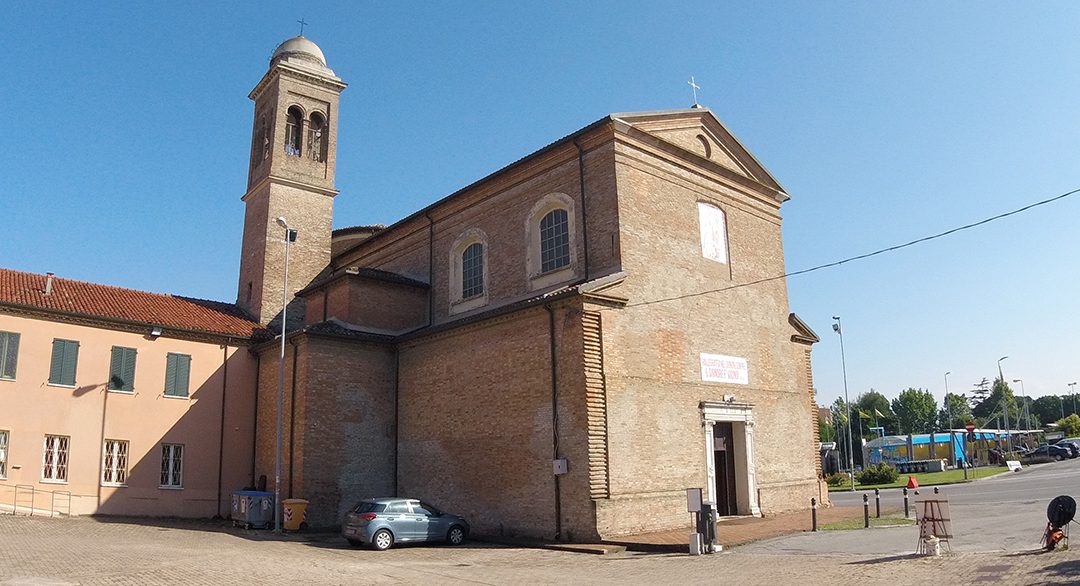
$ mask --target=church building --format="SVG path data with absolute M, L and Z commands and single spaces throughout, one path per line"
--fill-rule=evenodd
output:
M 0 270 L 0 507 L 17 483 L 55 494 L 58 437 L 64 437 L 65 483 L 80 513 L 203 516 L 228 513 L 228 493 L 268 477 L 272 489 L 276 461 L 279 388 L 283 387 L 281 496 L 309 499 L 308 524 L 333 527 L 360 498 L 397 495 L 421 498 L 468 518 L 475 534 L 581 541 L 686 525 L 686 488 L 701 487 L 723 516 L 759 515 L 807 507 L 811 497 L 828 500 L 821 481 L 810 355 L 817 336 L 788 308 L 779 208 L 789 198 L 780 184 L 707 108 L 610 114 L 389 226 L 333 228 L 339 99 L 345 87 L 314 43 L 302 36 L 282 42 L 252 93 L 254 115 L 236 304 L 213 303 Z M 65 367 L 68 340 L 84 353 L 113 352 L 77 381 L 45 374 Z M 184 448 L 185 484 L 168 487 L 169 454 L 180 438 L 199 449 Z M 164 401 L 176 386 L 177 353 L 191 357 L 187 402 Z M 47 417 L 28 407 L 44 395 L 57 404 Z M 123 483 L 116 477 L 118 440 L 126 441 Z M 142 356 L 161 351 L 168 357 L 163 371 Z M 280 371 L 281 327 L 286 327 L 283 378 Z M 210 368 L 213 347 L 222 362 Z M 163 498 L 165 488 L 184 495 Z

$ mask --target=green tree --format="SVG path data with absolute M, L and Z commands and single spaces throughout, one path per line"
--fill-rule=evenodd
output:
M 1064 403 L 1060 397 L 1053 395 L 1046 395 L 1036 399 L 1031 403 L 1030 412 L 1034 425 L 1036 418 L 1041 422 L 1052 422 L 1057 421 L 1063 417 L 1064 413 Z
M 973 409 L 986 400 L 990 393 L 991 382 L 985 377 L 982 380 L 974 384 L 971 393 L 970 404 Z
M 970 406 L 969 399 L 963 394 L 947 393 L 944 399 L 941 410 L 939 412 L 938 417 L 939 427 L 942 429 L 955 429 L 964 427 L 968 421 L 973 421 L 973 417 Z
M 819 440 L 822 442 L 835 442 L 837 436 L 836 431 L 833 425 L 823 420 L 818 420 L 819 436 Z
M 1000 417 L 1004 411 L 1010 422 L 1006 425 L 1010 428 L 1018 415 L 1018 406 L 1012 390 L 1007 383 L 998 378 L 994 382 L 990 394 L 971 410 L 976 418 L 980 418 L 984 423 L 979 427 L 989 427 L 1002 428 L 1007 427 L 1001 423 Z
M 1057 420 L 1056 422 L 1060 431 L 1064 433 L 1066 438 L 1080 436 L 1080 415 L 1073 413 L 1062 419 Z
M 922 389 L 909 388 L 901 392 L 897 398 L 892 401 L 892 408 L 897 417 L 901 434 L 930 432 L 935 429 L 938 411 L 936 401 L 930 392 Z
M 858 418 L 862 437 L 870 439 L 878 437 L 876 433 L 871 431 L 870 427 L 877 426 L 886 427 L 886 433 L 890 431 L 896 432 L 896 419 L 891 408 L 889 400 L 881 393 L 871 388 L 869 391 L 860 394 L 852 406 L 860 411 Z

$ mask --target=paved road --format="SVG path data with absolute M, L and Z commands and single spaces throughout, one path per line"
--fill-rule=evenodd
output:
M 1046 508 L 1052 498 L 1064 494 L 1080 499 L 1080 458 L 1039 465 L 1014 473 L 1007 473 L 970 483 L 940 487 L 941 493 L 949 499 L 954 537 L 951 541 L 953 552 L 1001 552 L 1020 553 L 1037 549 L 1046 525 Z M 917 530 L 912 526 L 867 531 L 829 532 L 814 534 L 804 534 L 761 542 L 747 546 L 745 551 L 758 553 L 817 554 L 835 552 L 854 554 L 901 554 L 913 552 L 917 545 Z M 862 492 L 850 493 L 833 493 L 829 496 L 835 504 L 846 506 L 862 506 Z M 890 489 L 881 492 L 883 507 L 902 505 L 902 489 Z M 921 488 L 921 495 L 933 494 L 933 488 Z M 874 499 L 871 491 L 870 499 L 872 515 Z M 911 495 L 913 510 L 916 496 Z

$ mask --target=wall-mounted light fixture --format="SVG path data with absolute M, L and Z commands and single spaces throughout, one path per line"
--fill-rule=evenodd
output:
M 152 339 L 156 338 L 162 335 L 162 328 L 159 326 L 153 326 L 151 331 L 149 335 Z

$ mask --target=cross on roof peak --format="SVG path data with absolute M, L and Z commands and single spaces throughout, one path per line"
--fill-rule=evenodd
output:
M 299 36 L 303 36 L 304 28 L 307 24 L 303 17 L 299 20 L 295 22 L 299 23 L 301 25 L 300 29 L 300 33 Z

